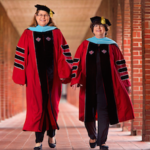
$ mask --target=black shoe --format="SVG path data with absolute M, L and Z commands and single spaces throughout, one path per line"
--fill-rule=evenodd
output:
M 105 145 L 101 145 L 100 148 L 100 150 L 109 150 L 109 147 Z
M 42 150 L 42 144 L 38 147 L 34 147 L 34 150 Z
M 55 143 L 50 143 L 49 141 L 49 137 L 48 140 L 48 144 L 50 148 L 55 148 L 56 146 L 56 140 L 55 138 Z
M 97 141 L 93 143 L 92 142 L 91 144 L 89 140 L 89 144 L 91 148 L 95 148 L 97 145 Z

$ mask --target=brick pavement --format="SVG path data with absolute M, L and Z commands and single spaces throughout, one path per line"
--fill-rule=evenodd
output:
M 57 145 L 55 149 L 62 150 L 90 150 L 89 144 L 89 139 L 83 123 L 78 120 L 78 109 L 72 105 L 68 103 L 60 103 L 60 111 L 59 116 L 58 123 L 60 127 L 60 131 L 59 129 L 56 134 Z M 6 149 L 7 150 L 32 150 L 35 144 L 34 142 L 35 140 L 35 136 L 33 132 L 26 132 L 22 131 L 22 127 L 24 122 L 25 116 L 25 112 L 24 112 L 4 121 L 0 122 L 0 150 Z M 108 149 L 113 150 L 150 150 L 150 142 L 141 142 L 141 136 L 130 136 L 130 132 L 123 132 L 122 133 L 121 128 L 110 128 L 109 133 L 107 144 L 108 144 L 110 148 Z M 48 146 L 47 141 L 48 139 L 46 135 L 45 136 L 43 143 L 43 150 L 47 150 L 51 149 Z M 95 150 L 99 150 L 99 147 L 96 147 Z

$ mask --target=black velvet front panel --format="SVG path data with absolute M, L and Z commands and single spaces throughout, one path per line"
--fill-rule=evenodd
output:
M 53 113 L 53 109 L 51 99 L 51 94 L 53 83 L 53 77 L 54 65 L 53 42 L 53 38 L 52 31 L 49 31 L 45 32 L 33 32 L 34 34 L 34 40 L 36 56 L 38 70 L 41 86 L 43 101 L 43 110 L 46 111 L 46 114 L 49 115 L 48 113 L 47 106 L 49 97 L 50 97 L 50 101 L 52 113 Z M 55 116 L 54 118 L 56 122 Z M 54 113 L 53 115 L 54 116 Z
M 109 45 L 107 44 L 101 44 L 100 47 L 100 57 L 101 65 L 102 75 L 105 89 L 106 99 L 107 97 L 108 108 L 108 112 L 109 116 L 110 124 L 115 124 L 119 122 L 118 120 L 118 116 L 117 111 L 115 99 L 113 89 L 113 85 L 111 73 L 110 59 L 109 54 Z
M 98 46 L 96 44 L 90 43 L 89 44 L 86 57 L 86 92 L 85 109 L 85 122 L 89 122 L 94 120 L 95 119 L 96 103 L 96 55 Z
M 107 101 L 108 112 L 109 116 L 110 124 L 114 124 L 118 123 L 118 118 L 116 105 L 113 90 L 113 86 L 111 74 L 110 60 L 109 55 L 109 50 L 108 45 L 102 44 L 101 44 L 98 49 L 98 44 L 95 44 L 90 42 L 88 48 L 86 58 L 86 90 L 85 109 L 85 122 L 87 122 L 91 121 L 95 119 L 96 98 L 97 91 L 96 86 L 97 78 L 96 80 L 97 72 L 97 52 L 99 48 L 100 52 L 99 54 L 101 67 L 102 79 L 101 79 L 104 85 L 104 89 Z
M 44 34 L 40 32 L 33 32 L 34 34 L 34 41 L 35 47 L 36 57 L 38 70 L 41 86 L 42 93 L 43 103 L 43 108 L 45 108 L 47 104 L 48 97 L 48 93 L 47 78 L 47 65 L 52 66 L 53 68 L 52 64 L 47 64 L 48 62 L 47 57 L 49 57 L 45 55 L 48 53 L 51 53 L 46 51 L 48 51 L 46 47 L 47 47 L 45 39 L 45 33 L 46 35 L 45 31 Z M 53 55 L 53 49 L 51 49 L 51 52 Z M 50 31 L 50 36 L 52 36 L 52 34 Z M 48 50 L 50 51 L 50 49 Z

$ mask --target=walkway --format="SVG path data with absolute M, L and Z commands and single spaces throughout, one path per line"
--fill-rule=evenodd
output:
M 78 109 L 75 107 L 67 103 L 61 103 L 60 106 L 60 110 L 58 123 L 61 129 L 57 131 L 56 139 L 57 141 L 57 147 L 54 149 L 63 150 L 89 150 L 90 148 L 88 143 L 89 141 L 86 131 L 82 122 L 78 121 Z M 20 114 L 19 114 L 12 118 L 1 122 L 0 125 L 0 150 L 6 149 L 7 150 L 32 150 L 34 146 L 35 137 L 34 133 L 30 132 L 26 132 L 22 131 L 22 128 L 25 116 L 25 112 Z M 109 133 L 107 145 L 108 144 L 110 148 L 110 150 L 150 150 L 150 142 L 141 142 L 141 137 L 139 136 L 130 136 L 130 132 L 122 132 L 120 128 L 110 128 Z M 47 137 L 46 135 L 43 144 L 43 150 L 48 150 L 50 149 L 48 146 L 47 141 Z M 99 146 L 94 149 L 99 150 Z

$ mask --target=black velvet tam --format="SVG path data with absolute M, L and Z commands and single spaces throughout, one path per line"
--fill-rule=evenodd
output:
M 99 21 L 101 24 L 105 24 L 104 23 L 102 23 L 103 18 L 105 21 L 105 23 L 106 25 L 111 26 L 111 24 L 109 20 L 105 18 L 97 16 L 90 18 L 91 22 L 94 23 L 95 21 Z
M 46 6 L 37 4 L 37 5 L 34 6 L 37 8 L 37 12 L 39 10 L 43 10 L 49 13 L 50 13 L 50 9 Z M 55 13 L 51 10 L 53 14 Z

